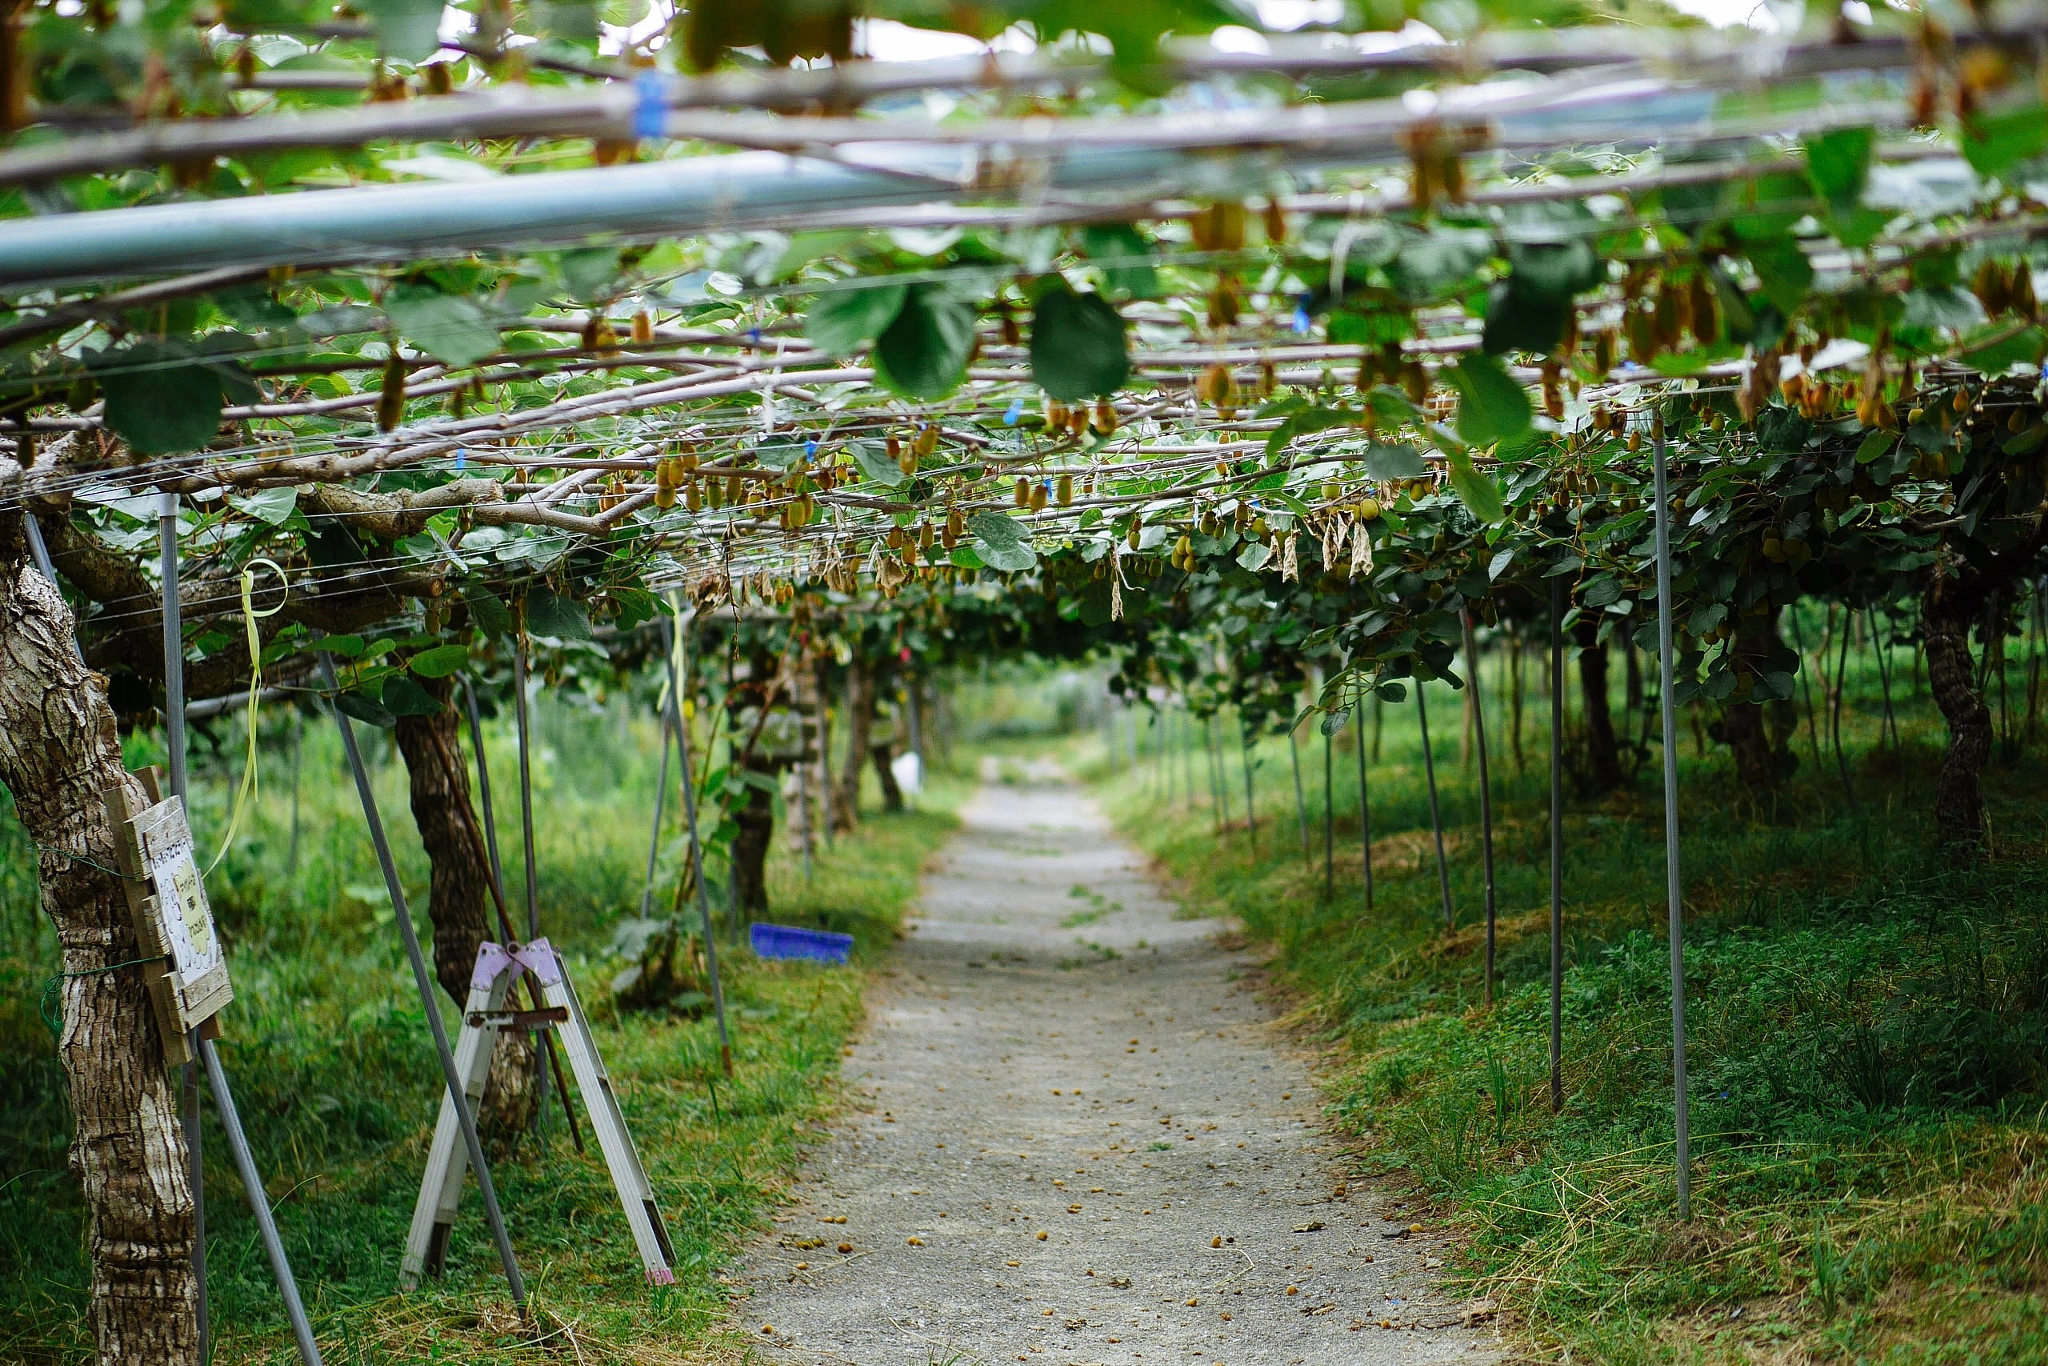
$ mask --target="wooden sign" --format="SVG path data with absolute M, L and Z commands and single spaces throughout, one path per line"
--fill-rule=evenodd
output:
M 161 1027 L 167 1063 L 190 1061 L 189 1032 L 204 1026 L 214 1037 L 213 1017 L 234 999 L 223 950 L 214 925 L 182 800 L 174 797 L 135 810 L 127 787 L 116 785 L 104 793 L 141 953 L 162 959 L 145 967 L 150 994 Z M 142 777 L 154 794 L 153 773 Z

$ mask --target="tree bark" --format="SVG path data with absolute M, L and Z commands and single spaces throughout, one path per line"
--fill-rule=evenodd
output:
M 481 849 L 481 825 L 474 836 L 467 822 L 478 818 L 471 803 L 468 773 L 461 760 L 452 679 L 420 680 L 420 684 L 441 707 L 435 715 L 398 717 L 393 735 L 408 769 L 410 807 L 431 867 L 427 907 L 437 981 L 458 1006 L 465 1002 L 479 946 L 489 937 L 490 872 Z M 483 1127 L 497 1136 L 518 1133 L 530 1125 L 539 1106 L 535 1048 L 525 1031 L 500 1030 L 478 1115 Z
M 1581 787 L 1586 795 L 1603 795 L 1620 787 L 1623 781 L 1608 695 L 1606 646 L 1597 640 L 1597 623 L 1581 623 L 1576 629 L 1579 659 L 1584 729 L 1584 765 L 1580 774 Z
M 186 1366 L 197 1363 L 196 1284 L 192 1273 L 193 1207 L 176 1092 L 138 967 L 104 970 L 139 957 L 137 941 L 115 865 L 114 844 L 101 793 L 116 783 L 128 783 L 141 801 L 140 784 L 127 775 L 103 680 L 87 674 L 72 648 L 76 623 L 60 592 L 27 564 L 18 515 L 0 528 L 0 779 L 14 796 L 18 816 L 38 846 L 42 906 L 56 928 L 63 960 L 63 1031 L 57 1047 L 67 1076 L 75 1125 L 69 1161 L 84 1191 L 92 1269 L 88 1312 L 102 1366 Z
M 846 711 L 848 731 L 847 758 L 840 775 L 833 813 L 836 829 L 847 832 L 857 825 L 862 770 L 872 744 L 876 672 L 872 664 L 856 654 L 849 667 Z
M 1921 603 L 1922 626 L 1931 692 L 1948 725 L 1951 739 L 1937 780 L 1934 810 L 1937 831 L 1943 844 L 1981 849 L 1987 838 L 1980 774 L 1991 750 L 1992 731 L 1990 710 L 1976 690 L 1969 634 L 1978 603 L 1975 595 L 1967 594 L 1939 565 Z
M 1790 707 L 1789 701 L 1749 702 L 1735 699 L 1722 707 L 1716 737 L 1728 744 L 1734 759 L 1739 784 L 1754 796 L 1769 795 L 1795 769 L 1797 761 L 1789 742 L 1794 727 L 1774 723 L 1773 712 Z M 1779 610 L 1773 607 L 1764 614 L 1739 616 L 1732 648 L 1738 665 L 1755 678 L 1786 650 L 1778 630 Z
M 734 814 L 738 829 L 732 847 L 737 903 L 747 913 L 766 913 L 768 906 L 765 867 L 773 835 L 774 817 L 772 788 L 779 766 L 757 753 L 746 762 L 746 769 L 767 779 L 765 783 L 750 783 L 745 801 Z M 860 767 L 855 762 L 851 767 L 857 778 Z

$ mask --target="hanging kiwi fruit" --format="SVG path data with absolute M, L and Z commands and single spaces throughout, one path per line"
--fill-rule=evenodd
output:
M 1063 474 L 1058 477 L 1056 484 L 1056 497 L 1059 506 L 1066 507 L 1071 505 L 1073 497 L 1073 480 L 1071 474 Z
M 376 412 L 376 421 L 379 432 L 387 433 L 396 429 L 403 422 L 405 401 L 406 367 L 394 341 L 383 372 Z

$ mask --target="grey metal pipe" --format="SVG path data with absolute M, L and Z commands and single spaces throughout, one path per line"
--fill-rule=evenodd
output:
M 526 904 L 528 921 L 527 930 L 529 940 L 539 938 L 537 872 L 531 783 L 529 722 L 526 690 L 527 678 L 526 642 L 523 615 L 514 651 L 515 713 L 517 729 Z
M 1677 762 L 1667 446 L 1660 418 L 1654 433 L 1654 477 L 1656 505 L 1656 557 L 1663 762 L 1672 1025 L 1676 1187 L 1679 1219 L 1690 1219 L 1689 1129 L 1683 946 L 1683 926 Z
M 331 706 L 370 831 L 396 919 L 470 1162 L 477 1179 L 488 1222 L 513 1299 L 525 1316 L 526 1290 L 510 1241 L 463 1082 L 455 1065 L 432 974 L 426 963 L 350 719 L 336 704 Z M 331 656 L 323 651 L 318 656 L 322 678 L 331 695 L 340 691 Z
M 1449 882 L 1438 791 L 1435 778 L 1433 755 L 1429 734 L 1425 690 L 1421 679 L 1417 678 L 1415 682 L 1426 781 L 1435 846 L 1441 896 L 1447 931 L 1455 930 L 1455 913 Z
M 1475 633 L 1468 609 L 1461 614 L 1471 696 L 1479 774 L 1485 917 L 1485 938 L 1484 961 L 1485 980 L 1484 999 L 1490 1005 L 1494 998 L 1496 952 L 1496 886 L 1489 759 L 1483 698 L 1480 689 L 1480 664 Z
M 165 672 L 165 735 L 168 783 L 172 794 L 182 800 L 187 792 L 181 602 L 179 593 L 178 494 L 160 494 L 159 535 L 163 614 L 162 632 Z M 199 1098 L 200 1065 L 194 1060 L 183 1065 L 181 1081 L 181 1126 L 188 1150 L 188 1178 L 193 1204 L 194 1231 L 192 1261 L 196 1288 L 196 1331 L 201 1362 L 211 1360 L 210 1308 L 206 1260 L 203 1136 Z M 187 1034 L 188 1049 L 197 1057 L 202 1041 L 196 1028 Z M 30 512 L 23 520 L 32 525 L 35 517 Z
M 651 915 L 651 904 L 664 808 L 665 790 L 668 779 L 671 748 L 667 713 L 664 709 L 660 722 L 660 735 L 662 748 L 649 848 L 640 914 L 643 919 Z
M 494 803 L 479 709 L 472 684 L 466 675 L 463 684 L 469 729 L 476 758 L 480 802 L 491 875 L 498 899 L 502 904 L 504 886 L 495 820 Z
M 1353 717 L 1354 723 L 1356 758 L 1359 780 L 1365 909 L 1370 913 L 1374 903 L 1374 876 L 1373 872 L 1368 773 L 1364 719 L 1365 696 L 1361 691 L 1358 707 Z
M 1549 1048 L 1551 1105 L 1554 1114 L 1561 1111 L 1563 1097 L 1561 1065 L 1562 909 L 1563 902 L 1562 775 L 1562 748 L 1564 676 L 1562 619 L 1565 611 L 1565 588 L 1562 575 L 1551 578 L 1549 790 L 1550 832 L 1550 1035 Z

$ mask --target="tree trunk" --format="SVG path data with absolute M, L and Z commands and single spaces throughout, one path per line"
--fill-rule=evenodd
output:
M 903 794 L 892 767 L 894 749 L 892 739 L 884 739 L 871 745 L 871 755 L 880 786 L 885 812 L 895 813 L 903 811 L 905 806 Z
M 1921 602 L 1922 627 L 1931 692 L 1948 725 L 1951 739 L 1937 781 L 1934 812 L 1937 830 L 1944 845 L 1981 848 L 1987 838 L 1980 775 L 1992 747 L 1991 713 L 1976 689 L 1969 636 L 1976 605 L 1940 567 Z
M 1609 702 L 1607 676 L 1607 647 L 1597 641 L 1597 624 L 1582 622 L 1577 629 L 1584 728 L 1584 765 L 1579 777 L 1586 795 L 1602 795 L 1620 787 L 1623 780 Z
M 103 681 L 86 673 L 73 648 L 75 620 L 59 591 L 26 563 L 17 514 L 0 527 L 0 779 L 14 795 L 18 817 L 39 847 L 40 899 L 58 934 L 64 971 L 60 1049 L 76 1125 L 69 1160 L 84 1192 L 92 1267 L 89 1314 L 102 1366 L 186 1366 L 198 1363 L 197 1288 L 192 1272 L 193 1208 L 178 1103 L 139 968 L 104 969 L 140 956 L 120 879 L 101 870 L 115 865 L 113 840 L 101 793 L 116 783 L 128 783 L 140 802 L 140 785 L 127 776 Z
M 736 899 L 740 909 L 752 914 L 765 914 L 768 908 L 765 867 L 773 835 L 774 817 L 772 788 L 777 770 L 776 766 L 757 755 L 747 763 L 747 769 L 768 779 L 767 783 L 749 784 L 746 801 L 734 813 L 738 829 L 732 847 Z M 849 765 L 857 779 L 860 765 L 856 762 Z
M 836 828 L 844 832 L 857 826 L 863 760 L 871 751 L 875 690 L 875 670 L 871 664 L 856 654 L 849 668 L 846 709 L 848 734 L 847 757 L 840 776 L 833 811 Z
M 1734 758 L 1739 783 L 1755 797 L 1773 792 L 1797 765 L 1790 747 L 1791 733 L 1796 727 L 1796 714 L 1791 727 L 1783 724 L 1783 711 L 1790 706 L 1789 700 L 1752 702 L 1734 700 L 1722 707 L 1716 737 L 1728 744 Z M 1778 609 L 1772 608 L 1764 614 L 1739 616 L 1732 649 L 1739 666 L 1753 676 L 1761 676 L 1786 649 L 1778 631 Z
M 393 735 L 408 768 L 411 811 L 431 868 L 427 912 L 431 925 L 435 975 L 443 989 L 458 1005 L 465 1001 L 479 946 L 489 936 L 490 873 L 481 842 L 482 825 L 470 799 L 469 774 L 461 759 L 452 679 L 421 680 L 421 685 L 442 708 L 435 715 L 399 717 Z M 520 1133 L 532 1123 L 540 1101 L 536 1049 L 525 1031 L 501 1030 L 498 1035 L 478 1117 L 484 1129 L 499 1136 Z

